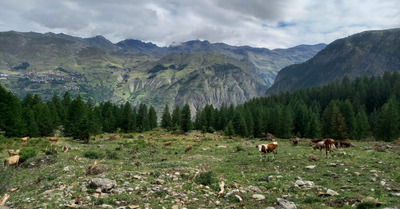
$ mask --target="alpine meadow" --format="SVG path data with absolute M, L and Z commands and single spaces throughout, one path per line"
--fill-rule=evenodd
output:
M 129 7 L 119 10 L 150 18 L 142 21 L 145 26 L 135 28 L 135 34 L 160 42 L 179 37 L 181 41 L 165 46 L 130 38 L 114 43 L 102 36 L 86 38 L 59 33 L 18 32 L 14 31 L 0 32 L 0 157 L 4 162 L 0 169 L 0 209 L 38 208 L 45 209 L 61 208 L 174 209 L 221 208 L 307 209 L 366 208 L 399 209 L 400 202 L 400 29 L 369 30 L 342 37 L 328 44 L 302 44 L 288 48 L 272 49 L 206 41 L 203 37 L 240 43 L 239 37 L 248 36 L 245 40 L 255 44 L 258 37 L 267 35 L 257 30 L 251 32 L 222 29 L 237 15 L 242 19 L 236 23 L 243 28 L 256 25 L 280 43 L 290 43 L 291 33 L 303 23 L 295 18 L 291 21 L 272 21 L 281 10 L 256 12 L 259 5 L 250 0 L 246 7 L 234 0 L 216 13 L 208 7 L 206 18 L 195 16 L 203 7 L 185 12 L 187 21 L 196 26 L 195 31 L 186 31 L 190 26 L 179 20 L 186 28 L 175 25 L 173 33 L 161 25 L 168 20 L 169 25 L 178 20 L 168 18 L 181 15 L 186 3 L 174 2 L 161 8 L 153 0 L 144 6 L 138 1 L 136 6 L 144 11 Z M 66 24 L 76 34 L 93 32 L 92 17 L 105 10 L 87 10 L 87 21 L 67 23 L 78 16 L 68 16 L 62 8 L 57 20 L 47 21 L 46 14 L 33 9 L 19 16 L 36 21 L 46 21 L 37 26 L 61 31 Z M 101 31 L 116 30 L 113 34 L 123 35 L 126 29 L 105 24 Z M 119 7 L 115 4 L 100 2 L 92 8 L 105 7 L 111 11 Z M 213 17 L 233 9 L 237 11 L 217 21 Z M 200 27 L 204 18 L 214 22 L 213 27 Z M 70 9 L 86 3 L 67 0 Z M 307 20 L 307 31 L 313 31 L 312 21 Z M 187 39 L 187 34 L 200 36 L 198 40 Z M 250 7 L 255 16 L 245 16 Z M 207 2 L 221 7 L 221 1 Z M 330 32 L 322 31 L 323 36 L 333 36 Z M 283 7 L 279 4 L 270 4 L 271 8 Z M 304 15 L 308 12 L 290 11 Z M 333 30 L 341 31 L 342 25 Z M 334 24 L 328 21 L 324 25 Z

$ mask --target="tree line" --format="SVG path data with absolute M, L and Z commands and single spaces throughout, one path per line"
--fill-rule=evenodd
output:
M 291 93 L 287 92 L 277 94 L 266 97 L 256 98 L 236 106 L 223 104 L 219 109 L 207 104 L 203 109 L 197 109 L 195 119 L 190 127 L 205 132 L 213 132 L 217 130 L 223 130 L 226 135 L 237 135 L 243 137 L 263 137 L 263 133 L 270 133 L 280 138 L 300 137 L 315 138 L 354 139 L 359 140 L 373 137 L 378 140 L 390 141 L 400 138 L 400 74 L 396 71 L 392 73 L 386 72 L 381 76 L 359 77 L 352 81 L 346 76 L 341 81 L 337 80 L 327 85 L 302 88 Z M 164 121 L 169 121 L 168 106 L 164 110 L 161 127 L 171 129 L 175 125 Z
M 264 133 L 270 133 L 280 138 L 300 137 L 315 138 L 354 139 L 359 140 L 373 137 L 379 140 L 391 141 L 400 137 L 400 74 L 396 72 L 391 73 L 385 72 L 382 76 L 360 77 L 352 81 L 347 77 L 324 86 L 318 86 L 302 88 L 291 93 L 287 92 L 265 97 L 255 98 L 237 106 L 222 104 L 220 108 L 216 108 L 209 104 L 202 108 L 197 109 L 193 120 L 189 105 L 177 106 L 172 109 L 166 104 L 162 113 L 160 126 L 168 130 L 188 131 L 194 129 L 206 132 L 224 131 L 225 135 L 231 136 L 235 135 L 243 137 L 262 137 Z M 88 141 L 91 135 L 98 134 L 104 132 L 113 133 L 118 131 L 125 132 L 141 132 L 151 130 L 158 126 L 156 112 L 153 106 L 144 104 L 134 107 L 128 102 L 119 106 L 108 101 L 95 106 L 91 99 L 84 101 L 80 95 L 73 99 L 67 91 L 61 98 L 55 94 L 51 101 L 43 102 L 37 94 L 33 95 L 29 94 L 21 100 L 13 94 L 0 85 L 0 130 L 7 136 L 51 136 L 57 130 L 61 131 L 64 135 Z

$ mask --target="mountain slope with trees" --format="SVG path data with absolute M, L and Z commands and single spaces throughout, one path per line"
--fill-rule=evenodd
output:
M 309 86 L 324 85 L 329 83 L 337 79 L 340 80 L 346 76 L 352 80 L 359 76 L 368 75 L 366 76 L 381 75 L 386 71 L 392 72 L 395 71 L 400 71 L 400 38 L 400 29 L 392 29 L 390 30 L 368 31 L 353 35 L 346 38 L 336 40 L 330 44 L 311 59 L 301 64 L 296 64 L 283 68 L 278 74 L 274 83 L 268 91 L 269 94 L 276 93 L 283 91 L 292 91 L 298 88 Z

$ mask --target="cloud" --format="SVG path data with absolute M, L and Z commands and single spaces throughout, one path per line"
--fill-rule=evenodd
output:
M 323 1 L 301 0 L 251 0 L 247 1 L 235 0 L 187 0 L 183 1 L 171 0 L 158 1 L 154 0 L 98 0 L 94 1 L 84 0 L 65 0 L 61 1 L 43 0 L 20 0 L 18 1 L 4 1 L 0 10 L 0 32 L 9 30 L 64 33 L 84 37 L 91 37 L 97 35 L 101 35 L 115 42 L 130 38 L 148 41 L 164 46 L 172 43 L 198 39 L 213 42 L 222 42 L 233 45 L 246 45 L 271 48 L 284 48 L 302 44 L 330 43 L 336 39 L 366 30 L 395 28 L 400 26 L 400 8 L 397 0 L 361 0 L 347 1 L 343 0 Z

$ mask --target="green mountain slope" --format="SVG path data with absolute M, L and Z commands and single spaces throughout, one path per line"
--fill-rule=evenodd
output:
M 329 83 L 337 79 L 341 80 L 345 75 L 351 79 L 365 75 L 369 76 L 374 75 L 380 75 L 387 71 L 400 71 L 400 29 L 391 29 L 393 30 L 369 31 L 360 33 L 341 39 L 337 40 L 330 44 L 323 50 L 319 52 L 316 56 L 302 64 L 292 65 L 285 68 L 280 71 L 272 87 L 268 90 L 268 94 L 275 93 L 282 91 L 291 91 L 305 86 L 322 85 Z

